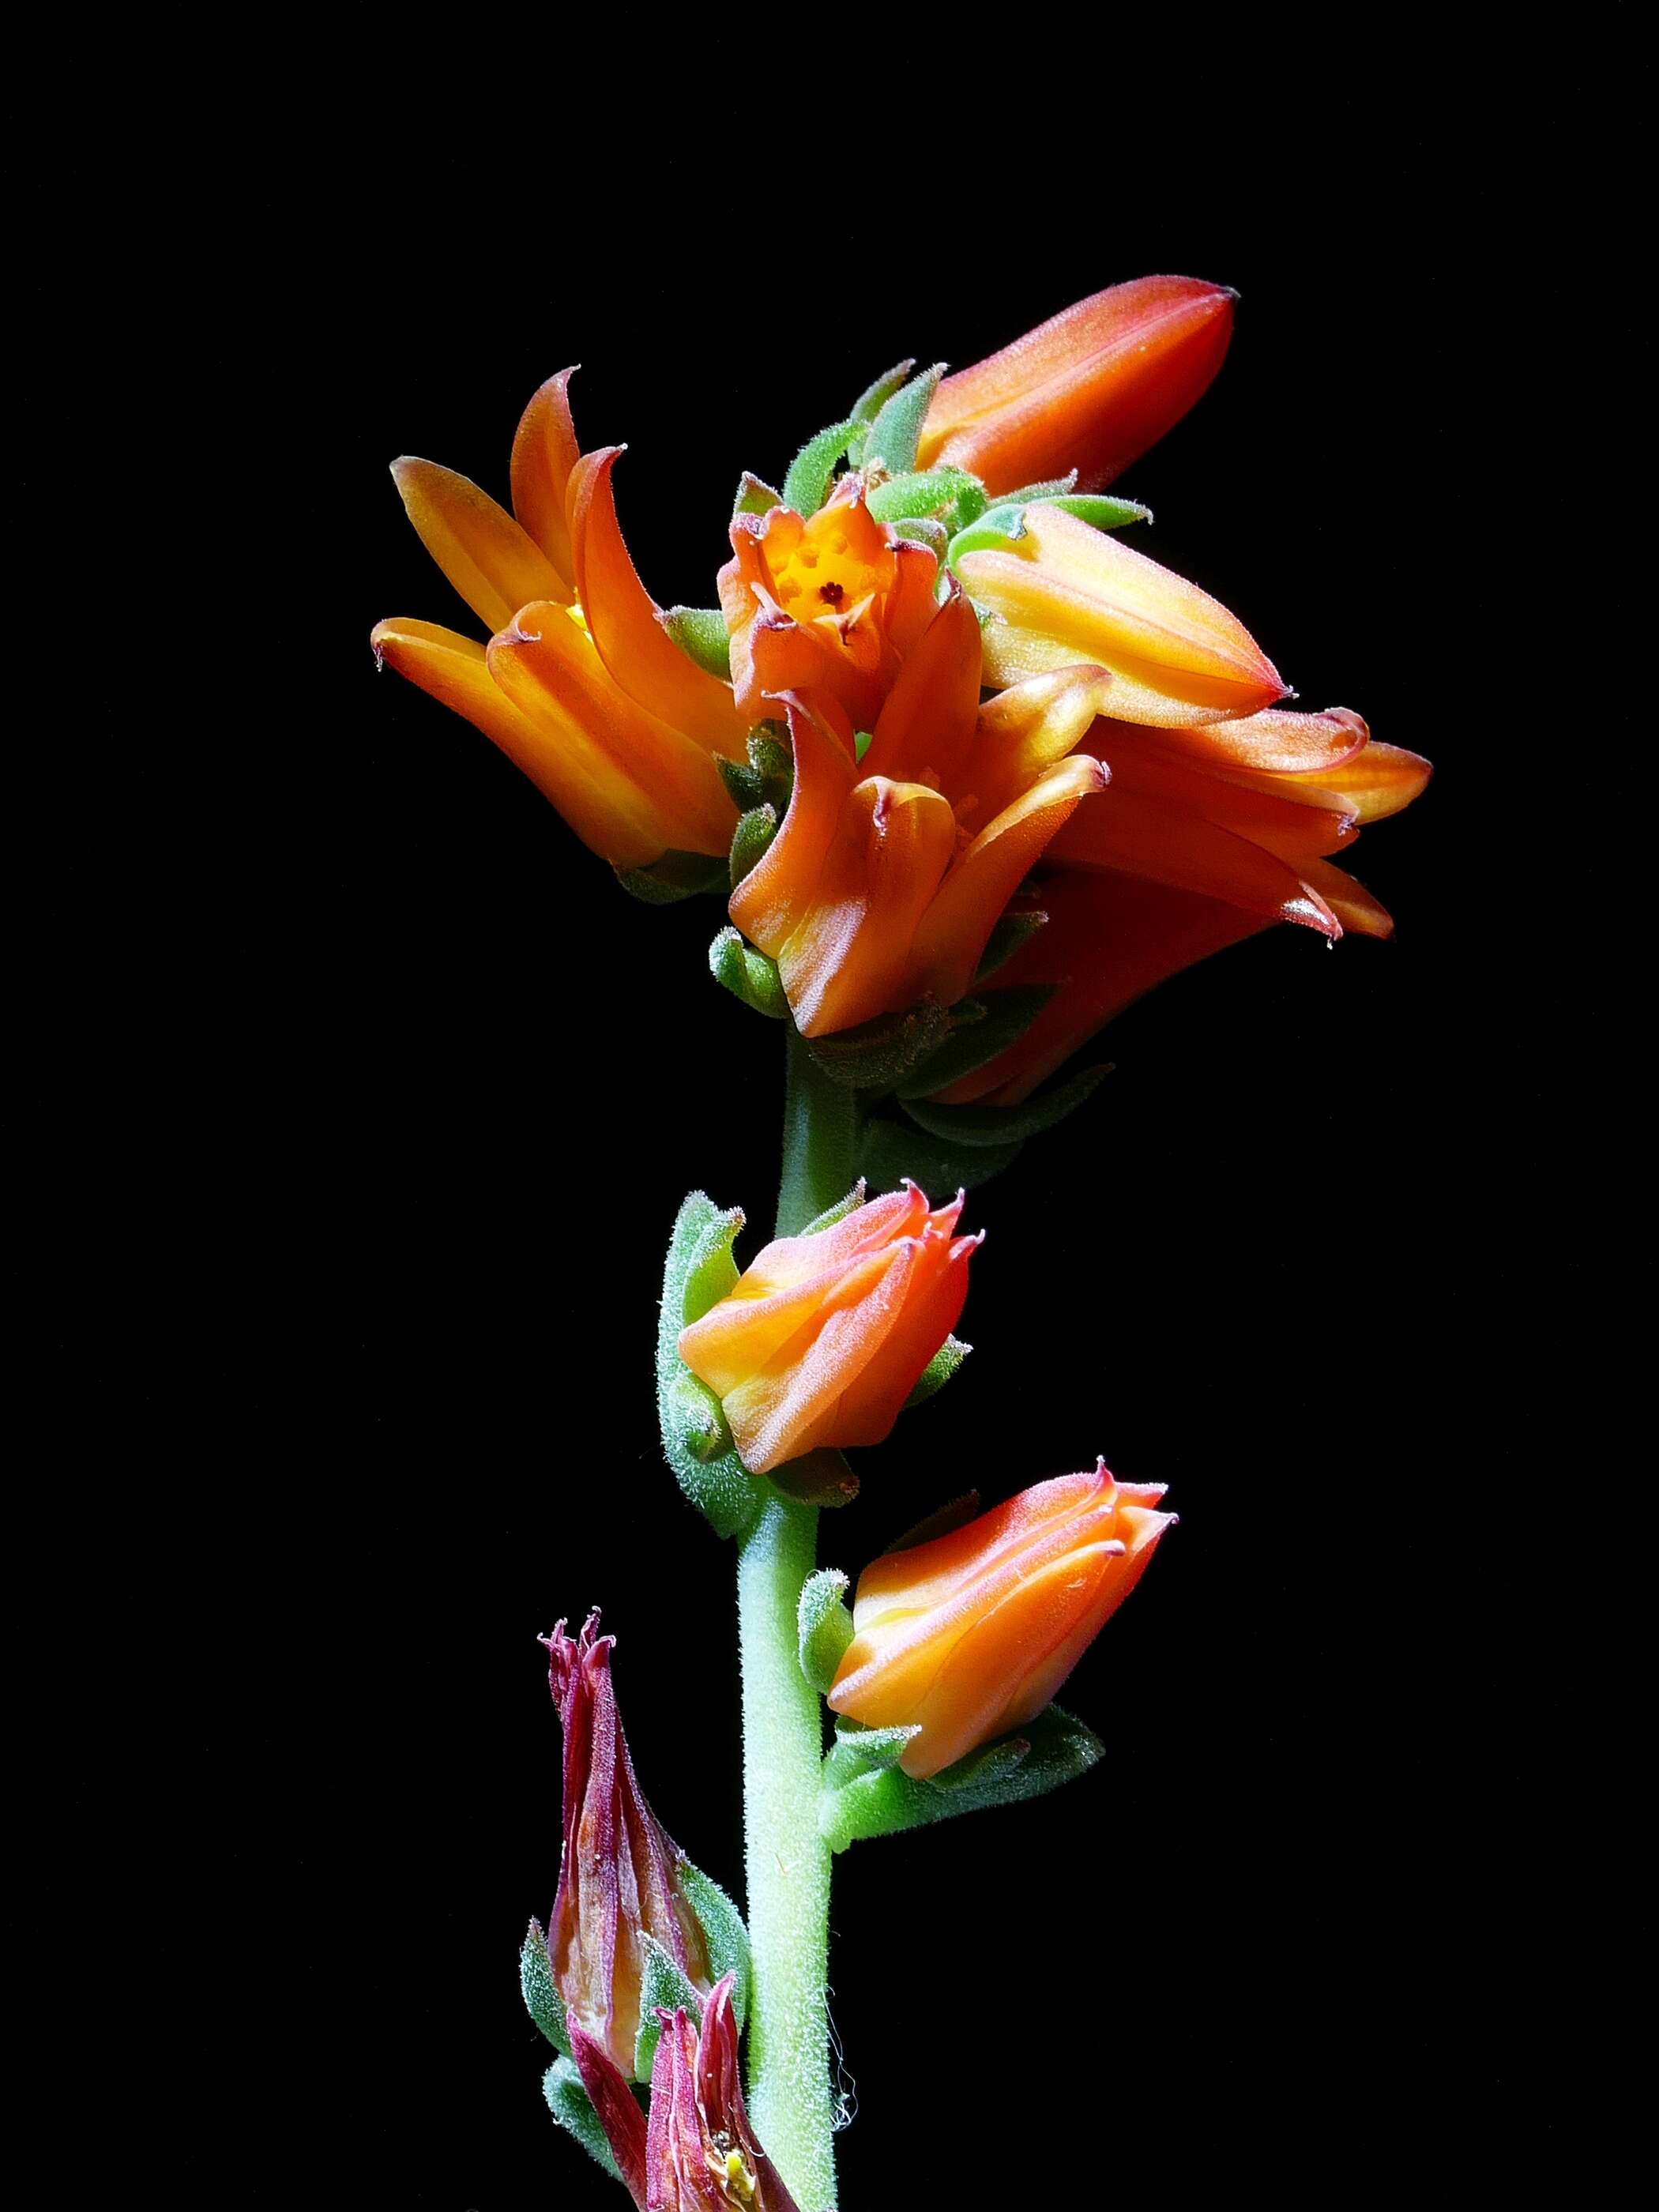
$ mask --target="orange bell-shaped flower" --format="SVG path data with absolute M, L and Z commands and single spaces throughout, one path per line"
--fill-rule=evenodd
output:
M 685 1365 L 720 1397 L 739 1457 L 750 1473 L 762 1474 L 819 1447 L 873 1444 L 885 1438 L 923 1370 L 950 1335 L 965 1301 L 969 1259 L 981 1238 L 954 1235 L 963 1198 L 935 1211 L 914 1182 L 901 1191 L 861 1204 L 825 1231 L 776 1239 L 760 1252 L 729 1294 L 679 1334 L 678 1351 Z
M 1096 1471 L 1047 1480 L 944 1537 L 877 1559 L 860 1577 L 853 1612 L 854 1632 L 828 1696 L 832 1709 L 869 1727 L 917 1728 L 898 1763 L 908 1774 L 925 1779 L 1031 1719 L 1051 1701 L 1102 1626 L 1136 1583 L 1173 1516 L 1155 1510 L 1165 1486 L 1117 1484 L 1101 1462 Z

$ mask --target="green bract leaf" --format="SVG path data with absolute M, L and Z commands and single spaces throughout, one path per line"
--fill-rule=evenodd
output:
M 823 1778 L 825 1792 L 839 1792 L 862 1780 L 879 1776 L 895 1766 L 910 1741 L 920 1732 L 920 1724 L 866 1729 L 845 1720 L 837 1720 L 835 1743 L 823 1762 Z
M 819 1831 L 835 1850 L 842 1850 L 854 1840 L 921 1826 L 969 1811 L 1023 1801 L 1045 1793 L 1085 1771 L 1103 1756 L 1103 1747 L 1093 1733 L 1057 1705 L 1052 1705 L 1012 1737 L 981 1750 L 941 1777 L 917 1782 L 892 1765 L 848 1778 L 842 1787 L 826 1789 L 820 1799 Z M 838 1744 L 826 1762 L 826 1774 L 842 1747 Z
M 520 1964 L 520 1987 L 526 2008 L 539 2030 L 556 2049 L 568 2057 L 570 2053 L 564 2004 L 553 1978 L 545 1934 L 538 1921 L 532 1919 L 521 1948 Z
M 750 1945 L 744 1922 L 728 1893 L 689 1860 L 681 1859 L 678 1869 L 681 1888 L 692 1905 L 705 1938 L 714 1978 L 716 1983 L 729 1972 L 734 1977 L 732 2000 L 736 2023 L 740 2032 L 746 2017 L 751 1973 Z
M 669 1418 L 676 1423 L 676 1432 L 686 1452 L 701 1466 L 707 1467 L 732 1450 L 732 1439 L 718 1396 L 688 1370 L 670 1388 Z
M 971 1351 L 973 1346 L 952 1336 L 947 1336 L 945 1343 L 931 1359 L 904 1402 L 904 1411 L 918 1406 L 930 1398 L 950 1380 Z
M 1043 496 L 1024 495 L 1017 500 L 1003 498 L 956 532 L 949 545 L 948 560 L 952 566 L 966 553 L 979 550 L 1003 550 L 1025 535 L 1025 511 L 1035 504 L 1057 507 L 1103 531 L 1117 529 L 1139 520 L 1152 520 L 1151 511 L 1140 504 L 1102 495 L 1078 495 L 1064 492 Z
M 742 815 L 733 836 L 729 861 L 730 884 L 734 890 L 764 854 L 778 829 L 777 810 L 767 802 Z
M 798 1607 L 798 1647 L 803 1676 L 821 1694 L 826 1693 L 854 1634 L 853 1617 L 842 1600 L 850 1583 L 848 1576 L 838 1570 L 821 1569 L 810 1577 L 802 1588 Z
M 835 1225 L 866 1201 L 866 1185 L 861 1179 L 845 1197 L 826 1209 L 795 1233 L 804 1236 L 817 1234 Z
M 1152 521 L 1152 510 L 1139 503 L 1101 494 L 1083 495 L 1066 493 L 1028 500 L 1027 505 L 1053 506 L 1080 519 L 1099 531 L 1107 532 L 1127 526 L 1137 521 Z
M 851 411 L 861 426 L 848 447 L 849 461 L 855 468 L 862 464 L 868 428 L 888 399 L 902 386 L 915 368 L 914 358 L 899 362 L 866 388 Z
M 729 888 L 726 861 L 705 855 L 670 850 L 647 868 L 615 872 L 622 887 L 643 902 L 656 905 L 675 902 L 711 890 L 726 893 Z
M 738 932 L 728 924 L 711 943 L 708 963 L 714 978 L 753 1010 L 775 1019 L 787 1014 L 787 1000 L 775 962 L 746 945 Z
M 1035 933 L 1047 923 L 1048 916 L 1040 909 L 1004 915 L 994 928 L 980 962 L 974 981 L 980 983 L 1006 963 Z
M 884 402 L 873 420 L 864 445 L 863 464 L 879 463 L 890 477 L 914 471 L 923 422 L 945 368 L 939 363 L 907 383 Z
M 925 999 L 902 1013 L 880 1016 L 858 1026 L 818 1038 L 805 1041 L 814 1065 L 834 1083 L 849 1089 L 886 1090 L 921 1060 L 937 1049 L 954 1027 L 953 1012 L 934 999 Z
M 659 614 L 659 619 L 676 644 L 700 667 L 724 681 L 730 681 L 729 638 L 723 614 L 719 611 L 690 608 L 677 605 Z
M 980 1187 L 1011 1164 L 1020 1149 L 1018 1140 L 1000 1146 L 966 1145 L 934 1139 L 906 1122 L 874 1115 L 865 1121 L 859 1135 L 856 1164 L 875 1194 L 896 1190 L 907 1176 L 931 1193 Z
M 701 2027 L 703 2003 L 693 1984 L 665 1948 L 647 1932 L 641 1930 L 643 1966 L 634 2060 L 635 2079 L 648 2081 L 662 2026 L 656 2014 L 659 2007 L 672 2012 L 683 2008 L 690 2021 Z
M 971 506 L 977 498 L 975 513 L 983 511 L 986 498 L 977 479 L 959 469 L 945 468 L 919 473 L 908 473 L 890 477 L 870 492 L 866 502 L 871 514 L 878 521 L 890 522 L 935 516 L 964 501 Z M 964 523 L 973 516 L 963 515 Z
M 578 2070 L 570 2057 L 562 2057 L 550 2068 L 544 2078 L 544 2095 L 555 2120 L 575 2138 L 601 2167 L 617 2181 L 621 2179 L 603 2128 L 582 2085 Z
M 1007 1109 L 990 1109 L 974 1106 L 939 1106 L 907 1099 L 903 1109 L 927 1133 L 971 1148 L 993 1147 L 1029 1138 L 1058 1124 L 1084 1103 L 1110 1070 L 1107 1064 L 1084 1070 L 1055 1090 Z
M 793 790 L 793 752 L 787 726 L 769 721 L 750 732 L 747 744 L 750 764 L 760 784 L 760 798 L 775 807 L 781 819 L 787 811 Z
M 768 1480 L 784 1495 L 796 1502 L 822 1508 L 836 1508 L 852 1503 L 860 1485 L 842 1455 L 834 1448 L 822 1447 L 771 1470 Z
M 687 1442 L 685 1382 L 695 1381 L 678 1358 L 678 1340 L 681 1328 L 700 1317 L 734 1285 L 739 1274 L 730 1248 L 745 1218 L 738 1209 L 721 1211 L 701 1191 L 690 1194 L 679 1211 L 667 1257 L 659 1317 L 656 1364 L 659 1422 L 664 1453 L 684 1494 L 722 1535 L 738 1535 L 751 1524 L 764 1498 L 763 1487 L 744 1468 L 734 1450 L 704 1462 Z
M 740 477 L 732 507 L 733 517 L 741 514 L 764 514 L 785 502 L 782 495 L 746 470 Z
M 714 756 L 715 766 L 722 779 L 728 795 L 741 814 L 763 803 L 763 796 L 760 777 L 750 764 L 735 763 L 717 753 Z
M 922 544 L 932 552 L 943 568 L 950 541 L 950 532 L 945 521 L 926 518 L 901 520 L 892 526 L 899 538 Z
M 847 450 L 848 442 L 861 427 L 857 418 L 850 418 L 822 429 L 803 447 L 790 467 L 784 486 L 783 503 L 803 516 L 811 516 L 823 505 L 836 463 Z
M 1009 987 L 983 997 L 984 1018 L 969 1027 L 957 1029 L 933 1054 L 910 1071 L 896 1087 L 901 1100 L 927 1097 L 985 1066 L 1019 1038 L 1054 996 L 1057 986 Z

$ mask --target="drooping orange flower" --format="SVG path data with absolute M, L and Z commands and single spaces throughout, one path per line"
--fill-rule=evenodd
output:
M 827 1698 L 832 1709 L 869 1727 L 917 1727 L 899 1763 L 913 1777 L 929 1778 L 1034 1717 L 1052 1700 L 1088 1646 L 1138 1581 L 1172 1516 L 1156 1510 L 1164 1485 L 1118 1485 L 1101 1462 L 1095 1471 L 1042 1482 L 944 1537 L 875 1559 L 860 1577 L 854 1605 L 854 1632 Z
M 915 1183 L 901 1191 L 861 1204 L 823 1231 L 776 1239 L 760 1252 L 730 1293 L 678 1338 L 680 1359 L 720 1398 L 740 1458 L 750 1473 L 761 1474 L 819 1447 L 873 1444 L 888 1436 L 908 1394 L 955 1326 L 966 1297 L 968 1263 L 981 1238 L 954 1235 L 963 1198 L 935 1211 Z
M 981 707 L 981 631 L 969 605 L 954 585 L 903 665 L 860 763 L 852 724 L 834 696 L 809 691 L 787 702 L 795 755 L 793 793 L 777 836 L 730 899 L 732 922 L 776 963 L 795 1022 L 806 1036 L 842 1030 L 930 994 L 950 1005 L 967 991 L 990 933 L 1016 887 L 1082 799 L 1104 787 L 1107 773 L 1096 758 L 1072 752 L 1109 694 L 1104 671 L 1079 665 L 1013 687 Z
M 1045 855 L 1045 875 L 1029 902 L 1049 920 L 999 973 L 998 983 L 1059 985 L 1056 995 L 1010 1050 L 942 1094 L 947 1103 L 1017 1103 L 1102 1025 L 1158 981 L 1279 920 L 1301 924 L 1334 941 L 1347 932 L 1386 937 L 1393 923 L 1382 905 L 1327 857 L 1350 845 L 1362 825 L 1400 811 L 1423 791 L 1431 773 L 1427 761 L 1401 748 L 1373 743 L 1360 716 L 1339 708 L 1318 714 L 1276 710 L 1200 729 L 1162 731 L 1101 719 L 1081 742 L 1110 763 L 1113 783 L 1104 799 L 1057 834 Z
M 984 361 L 944 379 L 927 411 L 918 454 L 919 467 L 954 465 L 978 474 L 993 495 L 1077 469 L 1082 490 L 1100 490 L 1163 436 L 1201 396 L 1218 370 L 1231 334 L 1234 292 L 1190 278 L 1160 275 L 1109 288 L 1073 306 Z
M 1001 686 L 1080 660 L 1098 663 L 1113 672 L 1113 714 L 1127 720 L 1166 726 L 1197 725 L 1260 711 L 1284 697 L 1287 686 L 1236 617 L 1200 588 L 1059 507 L 1035 504 L 1025 508 L 1023 536 L 962 553 L 954 564 L 969 596 L 990 616 L 983 634 L 986 682 Z
M 743 758 L 746 729 L 727 685 L 694 664 L 669 637 L 627 551 L 617 519 L 611 477 L 620 447 L 580 456 L 569 415 L 567 370 L 542 386 L 527 408 L 514 444 L 511 475 L 515 519 L 467 479 L 424 459 L 402 459 L 392 473 L 422 542 L 492 636 L 489 646 L 440 625 L 402 618 L 378 623 L 370 639 L 378 657 L 481 728 L 536 784 L 587 846 L 621 870 L 646 866 L 671 848 L 715 855 L 727 850 L 736 817 L 713 757 Z
M 857 728 L 871 729 L 905 657 L 931 619 L 939 563 L 928 548 L 902 538 L 869 514 L 862 477 L 854 472 L 842 476 L 825 507 L 807 519 L 781 505 L 761 515 L 739 513 L 730 525 L 734 558 L 719 572 L 719 598 L 731 641 L 731 665 L 737 705 L 752 723 L 769 714 L 768 696 L 809 688 L 836 698 Z

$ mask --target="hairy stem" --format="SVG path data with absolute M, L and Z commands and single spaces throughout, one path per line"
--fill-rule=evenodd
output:
M 775 1232 L 778 1236 L 792 1235 L 848 1194 L 854 1184 L 859 1113 L 853 1091 L 831 1081 L 818 1070 L 792 1022 L 787 1031 L 787 1064 L 783 1134 L 783 1158 Z

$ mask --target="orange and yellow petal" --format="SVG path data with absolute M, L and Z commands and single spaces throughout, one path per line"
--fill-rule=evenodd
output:
M 520 607 L 533 600 L 569 601 L 570 586 L 521 526 L 476 484 L 453 471 L 419 458 L 404 456 L 392 464 L 392 471 L 409 517 L 425 546 L 455 590 L 491 632 L 505 628 Z
M 981 692 L 981 633 L 972 606 L 953 579 L 947 596 L 903 664 L 876 721 L 865 764 L 869 773 L 929 784 L 954 800 L 969 769 Z
M 775 959 L 810 911 L 846 799 L 856 781 L 852 728 L 838 702 L 826 695 L 806 699 L 784 696 L 794 752 L 793 785 L 784 819 L 767 851 L 732 892 L 728 909 L 732 922 L 763 951 Z
M 520 422 L 512 448 L 510 478 L 513 508 L 518 520 L 564 579 L 574 578 L 574 563 L 568 517 L 568 494 L 570 477 L 580 458 L 567 392 L 574 368 L 568 368 L 544 382 L 532 397 Z M 574 598 L 574 584 L 564 595 Z

